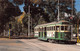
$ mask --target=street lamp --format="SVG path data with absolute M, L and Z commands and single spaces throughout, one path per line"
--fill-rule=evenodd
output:
M 72 1 L 72 18 L 73 16 L 73 0 Z

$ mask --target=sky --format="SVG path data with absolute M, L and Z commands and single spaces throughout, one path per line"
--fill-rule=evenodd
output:
M 23 7 L 26 5 L 24 4 L 20 5 L 19 7 L 22 13 L 24 11 Z
M 80 10 L 80 0 L 76 0 L 75 7 L 78 13 Z M 19 6 L 19 7 L 22 13 L 24 11 L 23 7 L 26 5 L 23 4 Z
M 80 0 L 76 0 L 75 7 L 78 13 L 79 10 L 80 12 Z

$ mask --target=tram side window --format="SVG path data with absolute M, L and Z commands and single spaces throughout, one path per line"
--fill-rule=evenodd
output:
M 36 32 L 36 29 L 35 30 Z
M 47 30 L 48 32 L 48 28 L 47 26 Z
M 34 30 L 35 32 L 35 29 Z
M 46 27 L 45 26 L 44 31 L 46 31 Z
M 52 28 L 53 27 L 47 27 L 47 29 L 49 32 Z
M 49 27 L 49 32 L 51 29 L 51 27 Z
M 48 32 L 48 28 L 47 26 L 47 30 Z
M 64 30 L 64 26 L 61 26 L 61 30 Z
M 50 27 L 48 27 L 49 29 L 50 32 Z
M 48 27 L 48 30 L 50 30 L 50 27 Z
M 39 31 L 39 29 L 36 30 Z
M 51 30 L 52 32 L 53 28 L 51 25 Z
M 56 30 L 59 30 L 59 26 L 56 26 Z
M 55 27 L 54 25 L 54 29 L 55 31 Z
M 50 29 L 51 31 L 51 26 Z
M 48 28 L 47 26 L 47 30 L 48 32 Z
M 49 31 L 49 27 L 47 27 L 48 32 Z
M 41 27 L 41 32 L 43 30 Z
M 44 31 L 44 28 L 42 28 L 42 31 Z
M 48 28 L 47 26 L 47 30 L 48 32 Z
M 52 30 L 52 27 L 50 27 L 50 30 Z
M 43 28 L 40 30 L 43 31 L 45 29 Z
M 41 30 L 42 32 L 42 27 Z
M 39 30 L 40 32 L 40 27 Z
M 65 26 L 65 30 L 68 30 L 68 26 Z
M 53 26 L 52 29 L 53 31 Z
M 40 27 L 39 30 L 40 32 Z
M 38 27 L 37 30 L 38 32 Z
M 41 27 L 40 30 L 41 32 Z
M 36 32 L 36 29 L 35 30 Z
M 47 31 L 47 26 L 46 29 Z
M 45 30 L 43 27 L 43 32 Z

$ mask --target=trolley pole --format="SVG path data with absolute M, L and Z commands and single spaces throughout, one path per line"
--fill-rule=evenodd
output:
M 30 37 L 30 4 L 28 7 L 28 37 Z
M 58 21 L 60 20 L 59 15 L 60 17 L 59 12 L 59 0 L 58 1 L 58 19 L 57 17 Z

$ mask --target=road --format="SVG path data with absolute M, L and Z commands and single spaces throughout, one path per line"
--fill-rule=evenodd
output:
M 0 39 L 0 51 L 80 51 L 80 46 L 78 46 L 74 44 L 63 44 L 51 43 L 43 41 L 41 41 L 37 39 Z

